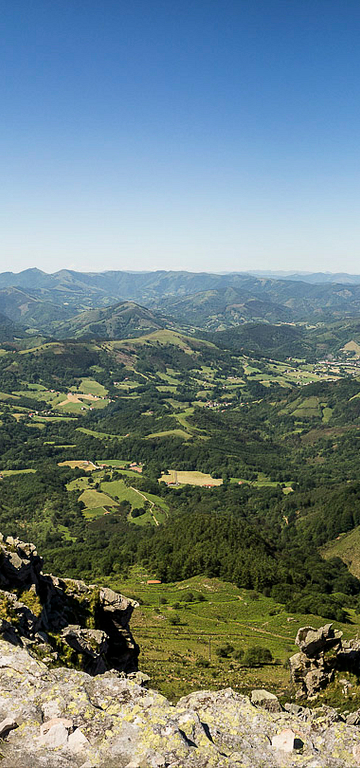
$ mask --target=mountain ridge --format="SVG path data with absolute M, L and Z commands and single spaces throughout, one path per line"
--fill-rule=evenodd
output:
M 172 324 L 161 317 L 159 313 L 150 310 L 132 301 L 123 301 L 105 308 L 86 310 L 54 328 L 54 335 L 59 338 L 79 337 L 116 339 L 129 338 L 165 328 Z
M 247 273 L 224 274 L 158 270 L 151 272 L 131 272 L 111 270 L 106 272 L 88 273 L 64 269 L 50 275 L 33 268 L 16 274 L 8 272 L 0 273 L 0 311 L 12 320 L 50 334 L 59 327 L 59 321 L 75 321 L 75 317 L 84 311 L 104 310 L 106 315 L 110 306 L 115 307 L 122 302 L 131 301 L 149 311 L 168 316 L 185 328 L 193 327 L 211 331 L 221 330 L 247 322 L 277 322 L 314 323 L 360 316 L 360 283 L 311 282 L 298 279 L 278 279 L 268 276 L 257 276 Z

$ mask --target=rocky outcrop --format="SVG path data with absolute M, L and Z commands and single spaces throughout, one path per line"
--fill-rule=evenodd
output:
M 79 580 L 60 579 L 42 572 L 42 562 L 34 545 L 9 536 L 5 541 L 0 533 L 0 635 L 13 644 L 30 645 L 33 652 L 50 665 L 57 665 L 62 661 L 80 667 L 91 674 L 102 673 L 110 669 L 129 672 L 137 669 L 138 648 L 132 637 L 129 627 L 130 616 L 136 603 L 109 589 L 86 584 Z
M 360 729 L 355 725 L 347 724 L 336 711 L 325 707 L 313 710 L 296 707 L 290 711 L 270 711 L 231 690 L 197 692 L 184 697 L 174 706 L 158 693 L 142 688 L 135 680 L 113 671 L 94 677 L 73 669 L 50 669 L 42 662 L 33 658 L 28 650 L 0 640 L 0 721 L 5 723 L 0 750 L 2 768 L 131 768 L 257 768 L 284 768 L 292 766 L 305 766 L 313 768 L 356 768 L 360 759 Z M 259 699 L 263 701 L 267 698 L 262 691 Z
M 342 641 L 342 631 L 333 629 L 332 624 L 328 624 L 318 629 L 310 627 L 299 628 L 295 642 L 300 647 L 300 652 L 292 656 L 289 661 L 291 678 L 297 689 L 296 693 L 297 697 L 305 696 L 311 698 L 315 696 L 333 680 L 336 672 L 352 672 L 358 675 L 360 671 L 360 644 L 359 640 Z

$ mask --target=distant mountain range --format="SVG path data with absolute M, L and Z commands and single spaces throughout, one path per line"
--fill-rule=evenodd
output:
M 35 268 L 18 273 L 5 272 L 0 274 L 0 313 L 14 322 L 29 329 L 62 337 L 92 335 L 102 338 L 124 338 L 124 333 L 131 335 L 168 326 L 192 330 L 201 329 L 211 331 L 223 330 L 249 322 L 284 323 L 331 321 L 360 316 L 360 276 L 322 273 L 306 274 L 283 274 L 276 276 L 242 273 L 217 274 L 164 271 L 146 272 L 130 272 L 114 271 L 87 273 L 63 270 L 50 275 Z
M 360 284 L 360 275 L 344 273 L 317 272 L 315 273 L 307 272 L 273 271 L 252 270 L 247 273 L 259 277 L 268 277 L 274 279 L 288 280 L 308 282 L 312 284 L 330 283 L 351 284 Z

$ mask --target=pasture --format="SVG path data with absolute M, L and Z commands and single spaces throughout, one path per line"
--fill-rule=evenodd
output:
M 107 494 L 100 492 L 96 490 L 87 490 L 89 489 L 83 491 L 79 497 L 79 501 L 82 501 L 87 509 L 94 509 L 106 506 L 109 507 L 116 507 L 117 505 L 116 501 L 112 497 Z
M 135 609 L 131 621 L 131 630 L 141 649 L 140 669 L 151 676 L 150 685 L 174 701 L 192 691 L 202 689 L 219 689 L 229 686 L 246 695 L 254 688 L 265 688 L 288 700 L 293 693 L 286 664 L 288 657 L 298 650 L 293 641 L 299 628 L 305 625 L 319 627 L 329 621 L 318 616 L 288 613 L 283 606 L 272 599 L 252 591 L 241 589 L 232 584 L 204 576 L 197 576 L 182 582 L 148 585 L 146 580 L 157 578 L 157 574 L 149 573 L 137 566 L 130 570 L 129 578 L 123 581 L 109 577 L 102 580 L 106 585 L 140 601 L 140 607 Z M 244 651 L 255 644 L 271 650 L 274 662 L 261 667 L 247 668 L 236 657 L 236 651 Z M 353 637 L 360 627 L 360 618 L 351 611 L 353 624 L 343 624 L 336 622 L 335 626 L 343 630 L 345 638 Z M 227 643 L 235 649 L 226 657 L 218 656 L 219 649 Z
M 77 387 L 74 388 L 74 391 L 81 393 L 94 395 L 95 396 L 105 397 L 108 393 L 108 390 L 101 384 L 94 379 L 90 378 L 83 378 Z

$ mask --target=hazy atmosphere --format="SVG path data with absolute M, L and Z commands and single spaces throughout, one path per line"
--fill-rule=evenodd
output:
M 107 269 L 221 271 L 257 269 L 359 272 L 359 55 L 360 7 L 356 0 L 251 0 L 185 0 L 79 1 L 67 0 L 21 0 L 3 5 L 1 23 L 1 101 L 2 209 L 1 269 L 18 271 L 35 265 L 48 272 L 66 268 L 97 271 Z

